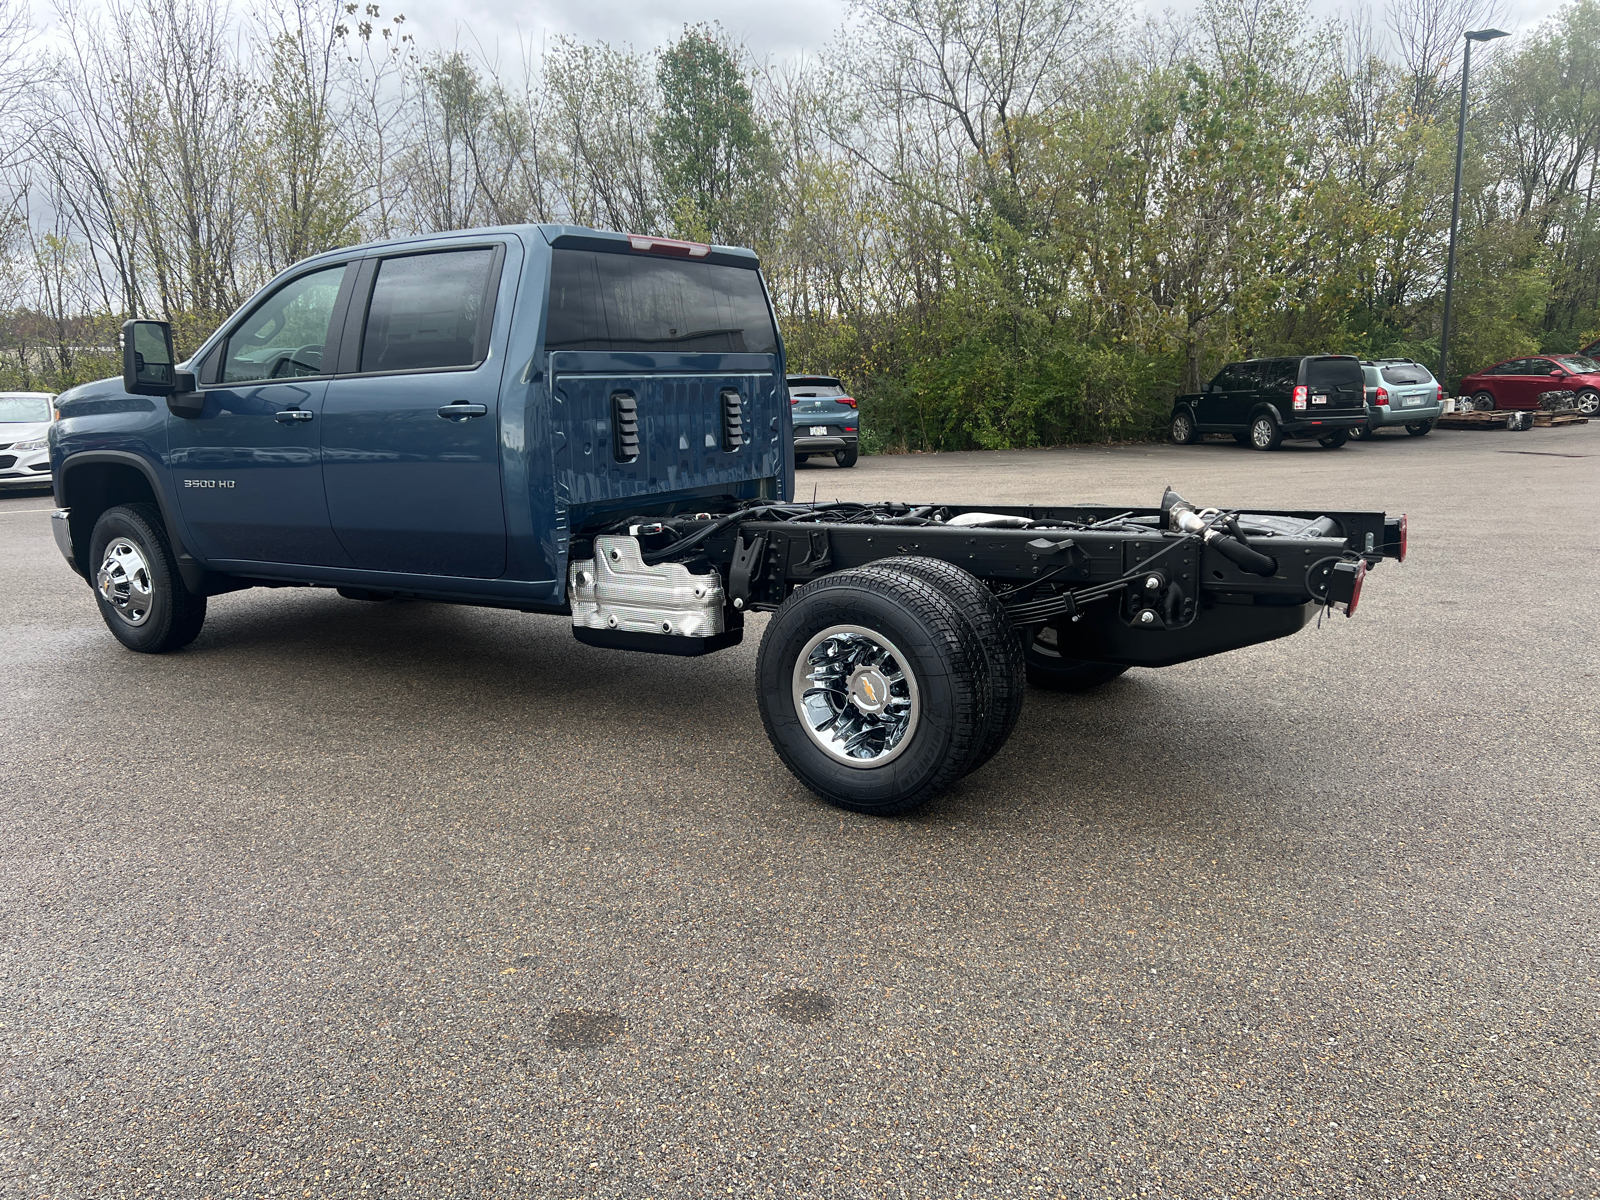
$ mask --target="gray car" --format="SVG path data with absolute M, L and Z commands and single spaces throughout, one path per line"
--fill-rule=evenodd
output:
M 0 392 L 0 491 L 25 487 L 39 488 L 52 486 L 47 438 L 54 415 L 52 394 L 29 392 Z
M 1355 437 L 1365 440 L 1373 438 L 1379 429 L 1403 426 L 1409 435 L 1419 437 L 1428 434 L 1443 411 L 1443 389 L 1428 369 L 1415 361 L 1406 359 L 1364 360 L 1362 366 L 1366 386 L 1367 422 L 1353 431 Z

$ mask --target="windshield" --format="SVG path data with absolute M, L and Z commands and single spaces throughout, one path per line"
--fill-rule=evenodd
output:
M 1384 366 L 1382 373 L 1385 382 L 1392 385 L 1428 384 L 1434 382 L 1433 378 L 1426 368 L 1415 364 Z
M 47 397 L 37 396 L 0 396 L 0 423 L 28 423 L 47 422 L 51 420 L 50 404 Z
M 789 385 L 789 393 L 791 397 L 800 398 L 833 398 L 845 395 L 844 389 L 837 384 L 813 382 L 797 382 Z
M 716 352 L 776 354 L 777 334 L 757 270 L 707 263 L 693 263 L 629 254 L 558 248 L 553 251 L 546 343 L 547 350 L 635 352 Z
M 1579 356 L 1567 356 L 1557 360 L 1567 371 L 1575 373 L 1600 373 L 1600 363 L 1591 358 Z

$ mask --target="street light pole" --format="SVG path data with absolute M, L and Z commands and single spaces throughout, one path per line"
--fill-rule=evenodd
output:
M 1453 281 L 1456 262 L 1458 228 L 1464 153 L 1465 129 L 1467 124 L 1471 44 L 1476 41 L 1488 41 L 1507 36 L 1506 32 L 1495 29 L 1466 31 L 1460 101 L 1453 195 L 1450 225 L 1438 378 L 1441 386 L 1448 387 L 1448 353 L 1451 328 Z

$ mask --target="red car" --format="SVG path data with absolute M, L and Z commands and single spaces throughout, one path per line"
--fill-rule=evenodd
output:
M 1545 355 L 1507 361 L 1464 378 L 1461 383 L 1459 395 L 1470 398 L 1474 408 L 1480 411 L 1494 410 L 1539 409 L 1541 393 L 1568 390 L 1576 393 L 1579 410 L 1587 417 L 1600 413 L 1600 361 L 1581 355 Z

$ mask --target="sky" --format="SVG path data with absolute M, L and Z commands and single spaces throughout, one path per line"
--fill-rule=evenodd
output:
M 385 17 L 402 10 L 420 45 L 459 43 L 491 50 L 497 44 L 502 61 L 515 60 L 519 42 L 538 45 L 561 34 L 646 49 L 670 41 L 687 24 L 716 21 L 760 59 L 786 60 L 823 51 L 848 17 L 848 0 L 585 0 L 526 0 L 518 5 L 495 0 L 380 0 Z M 1498 26 L 1512 33 L 1530 29 L 1559 6 L 1561 0 L 1502 0 Z M 1198 0 L 1134 0 L 1132 11 L 1156 14 L 1171 9 L 1181 12 L 1198 7 Z M 1347 6 L 1335 0 L 1310 0 L 1313 13 L 1320 18 L 1335 16 Z
M 849 16 L 849 0 L 579 0 L 521 0 L 378 0 L 384 19 L 403 12 L 420 49 L 459 44 L 463 49 L 481 49 L 486 59 L 510 67 L 519 61 L 524 46 L 536 50 L 561 35 L 646 50 L 672 41 L 687 23 L 719 22 L 736 42 L 746 44 L 758 60 L 781 62 L 825 51 Z M 1562 0 L 1500 0 L 1497 26 L 1515 34 L 1527 30 L 1558 8 Z M 1202 0 L 1132 0 L 1129 9 L 1133 14 L 1193 11 Z M 31 9 L 47 40 L 55 35 L 47 16 L 52 0 L 32 0 Z M 1347 5 L 1337 0 L 1309 0 L 1316 18 L 1336 17 Z M 250 7 L 250 0 L 232 0 L 236 11 Z M 85 8 L 96 8 L 96 0 L 87 0 Z

